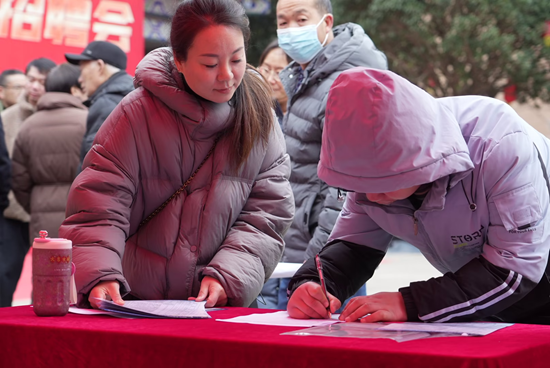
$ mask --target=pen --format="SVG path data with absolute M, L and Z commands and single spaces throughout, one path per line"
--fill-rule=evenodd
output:
M 318 253 L 315 257 L 316 266 L 318 271 L 319 276 L 322 289 L 328 302 L 327 312 L 328 312 L 330 317 L 330 299 L 329 299 L 323 274 L 321 261 L 320 260 L 319 254 Z

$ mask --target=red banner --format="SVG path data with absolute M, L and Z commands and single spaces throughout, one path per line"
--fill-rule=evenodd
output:
M 144 0 L 0 0 L 0 71 L 11 68 L 24 70 L 28 62 L 38 57 L 47 57 L 58 63 L 65 62 L 64 53 L 81 53 L 87 44 L 95 40 L 112 41 L 128 54 L 128 73 L 133 75 L 137 65 L 144 55 L 143 23 L 144 19 Z

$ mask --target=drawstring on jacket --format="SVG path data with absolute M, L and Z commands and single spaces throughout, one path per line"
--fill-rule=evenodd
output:
M 465 189 L 463 180 L 461 180 L 461 184 L 463 189 L 464 194 L 468 202 L 470 208 L 472 212 L 476 211 L 477 207 L 477 206 L 474 201 L 473 194 L 473 174 L 472 172 L 471 185 L 470 191 L 472 199 L 470 202 L 470 199 L 467 194 Z

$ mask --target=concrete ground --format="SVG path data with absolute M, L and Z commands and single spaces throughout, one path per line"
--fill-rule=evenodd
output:
M 428 262 L 418 250 L 405 242 L 398 240 L 393 243 L 385 257 L 371 279 L 367 283 L 367 294 L 372 294 L 385 291 L 397 291 L 401 287 L 407 286 L 414 281 L 422 281 L 433 277 L 437 277 L 442 274 L 432 266 Z

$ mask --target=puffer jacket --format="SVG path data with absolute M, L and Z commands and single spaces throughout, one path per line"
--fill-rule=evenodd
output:
M 520 118 L 510 106 L 495 99 L 478 96 L 451 97 L 436 99 L 394 73 L 362 68 L 356 68 L 341 75 L 330 92 L 319 172 L 319 176 L 328 183 L 355 192 L 349 194 L 327 246 L 320 255 L 330 264 L 324 267 L 330 290 L 342 300 L 354 289 L 349 284 L 366 282 L 384 256 L 393 235 L 413 244 L 443 276 L 413 283 L 401 289 L 409 321 L 450 322 L 480 320 L 492 316 L 502 321 L 519 322 L 534 316 L 536 310 L 550 302 L 548 259 L 550 244 L 549 186 L 546 168 L 550 161 L 550 141 Z M 430 190 L 418 208 L 408 199 L 396 201 L 389 205 L 381 205 L 368 200 L 365 193 L 387 193 L 432 182 Z M 310 261 L 288 287 L 294 290 L 306 274 L 315 274 L 314 265 Z M 340 129 L 344 122 L 350 129 Z
M 11 106 L 3 111 L 0 115 L 2 120 L 5 136 L 6 146 L 11 159 L 15 140 L 20 128 L 25 120 L 33 114 L 34 114 L 37 108 L 28 102 L 26 93 L 22 93 L 19 97 L 17 104 Z M 23 222 L 30 222 L 30 216 L 18 202 L 12 189 L 8 195 L 9 205 L 4 211 L 4 216 L 7 218 Z
M 119 71 L 111 76 L 108 80 L 104 82 L 84 104 L 85 106 L 89 107 L 89 112 L 87 122 L 86 132 L 83 139 L 81 149 L 81 162 L 92 146 L 95 136 L 101 126 L 109 115 L 123 98 L 134 89 L 132 77 L 124 71 Z
M 317 170 L 321 149 L 321 142 L 328 92 L 333 82 L 343 71 L 358 66 L 387 69 L 387 63 L 385 55 L 375 47 L 372 41 L 360 26 L 352 23 L 347 23 L 334 28 L 334 38 L 309 64 L 304 71 L 295 61 L 281 72 L 281 80 L 288 96 L 288 108 L 282 124 L 288 153 L 292 163 L 291 183 L 295 198 L 296 214 L 292 225 L 285 237 L 285 252 L 283 258 L 285 262 L 301 263 L 306 259 L 316 254 L 325 244 L 343 204 L 337 200 L 336 190 L 318 178 Z M 298 81 L 301 77 L 303 81 L 298 85 Z
M 281 130 L 276 121 L 267 146 L 259 141 L 236 174 L 228 161 L 229 152 L 235 145 L 226 135 L 220 138 L 214 151 L 186 189 L 153 218 L 138 230 L 139 224 L 180 187 L 203 161 L 218 135 L 232 123 L 232 112 L 229 103 L 218 104 L 203 100 L 186 92 L 182 76 L 175 67 L 171 49 L 156 49 L 146 56 L 138 66 L 135 79 L 137 89 L 126 97 L 112 113 L 97 134 L 94 145 L 84 162 L 84 169 L 74 182 L 69 195 L 66 219 L 60 229 L 60 236 L 72 240 L 79 305 L 87 304 L 86 295 L 101 280 L 119 280 L 122 294 L 130 292 L 140 299 L 184 299 L 198 295 L 201 279 L 208 275 L 220 281 L 232 306 L 248 306 L 258 294 L 280 259 L 284 247 L 283 235 L 290 224 L 294 211 L 292 192 L 288 181 L 290 165 Z
M 50 237 L 58 237 L 58 230 L 65 217 L 65 210 L 69 189 L 75 177 L 80 160 L 80 148 L 86 125 L 87 109 L 79 99 L 67 93 L 50 92 L 43 95 L 37 103 L 37 112 L 28 118 L 22 125 L 15 142 L 13 152 L 13 189 L 16 199 L 31 216 L 30 225 L 30 238 L 38 237 L 39 230 L 47 230 Z

